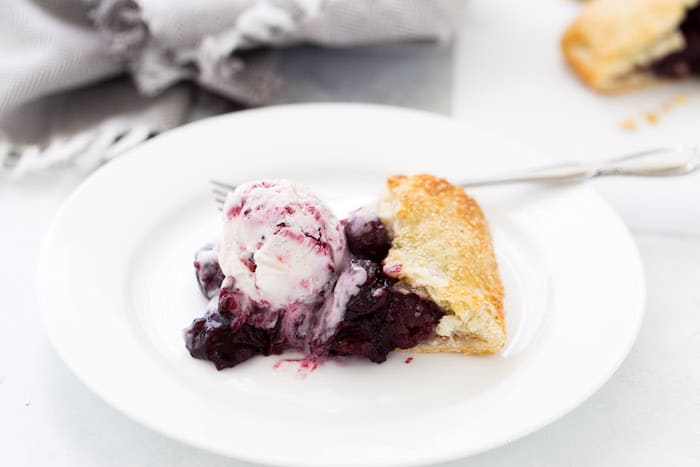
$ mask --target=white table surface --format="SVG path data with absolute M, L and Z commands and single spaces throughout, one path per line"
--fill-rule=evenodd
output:
M 295 59 L 308 65 L 300 68 L 319 77 L 311 85 L 300 79 L 279 102 L 302 100 L 362 100 L 392 103 L 446 112 L 496 129 L 560 159 L 589 158 L 670 141 L 700 139 L 700 85 L 663 86 L 639 94 L 603 99 L 582 88 L 561 63 L 556 44 L 559 32 L 578 7 L 573 1 L 551 0 L 520 2 L 469 1 L 461 37 L 454 48 L 431 53 L 424 51 L 346 52 L 335 58 L 308 51 L 295 52 Z M 700 179 L 693 177 L 674 181 L 599 182 L 595 184 L 618 209 L 632 228 L 642 256 L 648 285 L 648 307 L 639 339 L 621 368 L 602 389 L 580 407 L 543 430 L 501 448 L 449 465 L 465 466 L 696 466 L 700 460 Z M 0 180 L 0 292 L 0 314 L 4 326 L 0 343 L 0 466 L 98 467 L 103 466 L 239 466 L 244 464 L 182 445 L 138 425 L 103 403 L 72 375 L 49 346 L 38 318 L 35 299 L 42 285 L 33 283 L 38 244 L 58 206 L 84 176 L 65 172 L 16 183 Z M 646 125 L 631 134 L 617 129 L 618 120 L 658 105 L 681 92 L 690 96 L 687 105 L 675 109 L 656 126 Z M 287 62 L 287 72 L 293 76 L 296 69 Z M 380 65 L 391 59 L 392 67 Z

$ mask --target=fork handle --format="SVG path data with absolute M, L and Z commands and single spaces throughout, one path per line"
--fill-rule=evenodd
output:
M 593 178 L 605 176 L 631 176 L 660 177 L 684 175 L 692 172 L 700 168 L 700 146 L 679 146 L 677 147 L 656 149 L 638 153 L 624 157 L 590 163 L 570 163 L 543 167 L 492 177 L 462 181 L 460 185 L 464 187 L 473 187 L 506 184 L 540 182 L 550 182 L 560 183 L 585 181 Z

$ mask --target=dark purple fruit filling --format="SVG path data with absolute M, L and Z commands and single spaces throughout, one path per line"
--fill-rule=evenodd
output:
M 390 247 L 390 243 L 388 233 L 386 228 L 379 218 L 375 216 L 359 215 L 354 215 L 345 221 L 345 233 L 349 250 L 354 255 L 360 258 L 369 259 L 380 261 L 385 258 Z
M 669 78 L 681 78 L 693 75 L 700 75 L 700 5 L 688 11 L 686 17 L 682 23 L 680 29 L 684 37 L 686 45 L 684 49 L 673 53 L 654 63 L 651 68 L 654 73 L 662 77 Z
M 201 318 L 195 320 L 186 333 L 186 346 L 192 357 L 212 361 L 218 370 L 239 364 L 257 355 L 269 355 L 270 341 L 268 332 L 245 324 L 234 332 L 230 317 L 220 314 L 217 310 Z
M 224 279 L 224 275 L 217 260 L 213 244 L 207 244 L 197 251 L 194 262 L 195 272 L 200 289 L 205 297 L 211 299 L 217 294 Z
M 389 352 L 397 348 L 406 349 L 416 345 L 434 334 L 434 330 L 444 313 L 434 302 L 424 299 L 413 293 L 402 292 L 393 287 L 396 281 L 385 276 L 378 263 L 366 260 L 352 260 L 367 271 L 368 280 L 360 287 L 359 292 L 348 303 L 344 320 L 340 323 L 334 335 L 327 344 L 328 355 L 348 355 L 364 357 L 376 363 L 384 362 Z
M 257 355 L 281 354 L 286 347 L 279 340 L 279 327 L 268 329 L 258 328 L 245 320 L 252 313 L 244 311 L 241 302 L 241 295 L 232 287 L 221 290 L 217 306 L 207 311 L 206 315 L 202 318 L 195 319 L 185 333 L 186 346 L 192 357 L 212 361 L 218 370 L 239 364 Z
M 377 216 L 363 214 L 354 216 L 345 222 L 345 231 L 350 251 L 354 256 L 352 262 L 366 271 L 367 279 L 347 304 L 344 317 L 328 341 L 313 344 L 313 354 L 320 356 L 355 356 L 367 358 L 376 363 L 384 362 L 391 351 L 398 348 L 407 349 L 432 336 L 439 321 L 444 313 L 435 303 L 416 294 L 403 291 L 397 286 L 398 281 L 385 275 L 382 270 L 381 262 L 390 248 L 389 234 Z M 213 298 L 218 291 L 218 301 L 209 309 L 204 317 L 194 320 L 185 335 L 187 349 L 193 357 L 211 361 L 219 370 L 237 365 L 257 355 L 279 354 L 288 349 L 299 349 L 298 343 L 285 342 L 281 332 L 282 318 L 278 316 L 270 323 L 270 311 L 250 302 L 235 287 L 234 281 L 219 290 L 224 278 L 211 247 L 207 246 L 198 252 L 195 264 L 198 279 L 203 295 Z

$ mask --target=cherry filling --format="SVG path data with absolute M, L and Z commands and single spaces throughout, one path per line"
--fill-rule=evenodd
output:
M 386 228 L 379 218 L 375 216 L 357 215 L 346 220 L 344 228 L 349 249 L 352 254 L 360 258 L 372 259 L 378 262 L 385 258 L 388 252 L 390 245 L 389 237 Z
M 669 55 L 651 65 L 652 71 L 659 76 L 669 78 L 680 78 L 687 77 L 691 75 L 700 75 L 700 5 L 688 11 L 686 17 L 680 27 L 686 43 L 685 48 Z
M 328 355 L 348 355 L 364 357 L 378 363 L 385 361 L 389 352 L 397 348 L 407 349 L 430 337 L 444 312 L 433 302 L 422 298 L 415 294 L 396 290 L 393 286 L 396 282 L 383 274 L 380 264 L 369 260 L 352 260 L 366 270 L 368 279 L 360 288 L 359 292 L 349 300 L 344 317 L 333 336 L 326 344 Z
M 385 275 L 380 264 L 390 248 L 389 237 L 385 227 L 378 218 L 364 215 L 345 220 L 345 232 L 354 265 L 366 270 L 367 278 L 347 303 L 343 319 L 330 337 L 322 342 L 311 343 L 312 353 L 322 356 L 354 356 L 366 358 L 377 363 L 385 362 L 389 352 L 398 348 L 410 348 L 433 335 L 436 327 L 444 312 L 433 302 L 397 287 L 398 281 Z M 234 366 L 258 355 L 281 354 L 285 349 L 298 348 L 285 341 L 281 333 L 282 320 L 278 317 L 276 323 L 259 321 L 257 317 L 265 315 L 240 294 L 233 282 L 220 289 L 218 299 L 214 298 L 205 316 L 194 320 L 185 333 L 186 346 L 192 357 L 212 361 L 218 370 Z M 210 297 L 211 290 L 219 290 L 224 278 L 214 255 L 198 254 L 195 264 L 200 287 L 204 295 Z
M 273 353 L 281 354 L 283 349 L 276 349 L 271 340 L 271 333 L 247 324 L 234 329 L 232 316 L 216 310 L 208 313 L 204 318 L 195 319 L 185 334 L 186 346 L 192 357 L 211 361 L 219 370 L 239 364 L 257 355 L 269 355 Z

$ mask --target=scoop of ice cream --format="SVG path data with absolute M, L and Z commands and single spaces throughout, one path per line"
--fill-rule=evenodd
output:
M 307 188 L 285 180 L 251 182 L 241 185 L 227 197 L 223 211 L 224 220 L 223 233 L 218 245 L 219 262 L 224 275 L 235 277 L 236 287 L 256 302 L 273 307 L 281 307 L 296 303 L 308 303 L 321 300 L 322 291 L 331 286 L 346 256 L 346 240 L 340 223 L 329 208 Z

